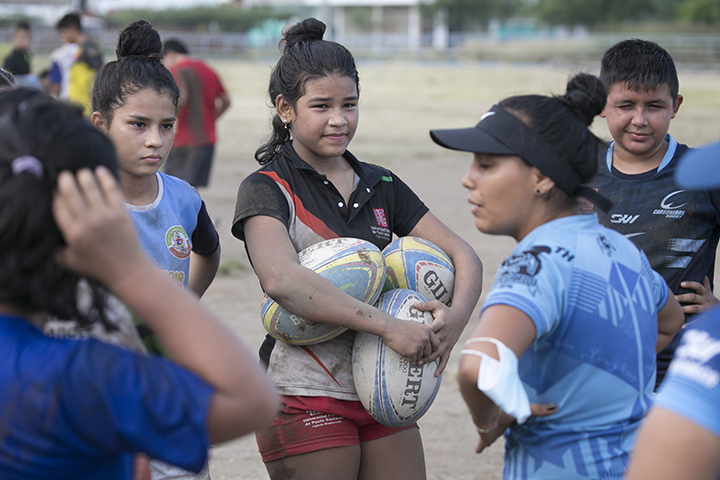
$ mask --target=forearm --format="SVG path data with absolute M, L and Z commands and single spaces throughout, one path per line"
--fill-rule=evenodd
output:
M 479 300 L 482 290 L 482 283 L 483 267 L 481 261 L 474 251 L 468 244 L 464 244 L 452 258 L 455 268 L 455 277 L 452 307 L 450 307 L 458 313 L 459 318 L 464 319 L 464 324 L 466 325 Z
M 498 413 L 498 407 L 477 387 L 480 358 L 464 355 L 460 361 L 458 373 L 458 381 L 461 393 L 475 424 L 481 426 L 485 426 L 493 423 Z
M 234 378 L 231 384 L 238 380 L 238 374 L 234 373 L 228 377 L 234 366 L 246 363 L 250 358 L 245 348 L 227 326 L 195 299 L 166 278 L 165 274 L 150 264 L 142 268 L 137 268 L 131 273 L 127 274 L 110 286 L 113 292 L 127 304 L 159 337 L 170 359 L 196 373 L 208 383 L 221 390 L 228 389 L 224 378 Z
M 384 335 L 394 319 L 371 305 L 362 302 L 345 293 L 316 273 L 298 264 L 284 266 L 280 272 L 260 281 L 264 289 L 270 297 L 283 307 L 294 314 L 311 321 L 332 324 L 380 336 Z
M 215 390 L 208 412 L 207 423 L 208 432 L 213 443 L 227 440 L 253 431 L 269 422 L 275 413 L 277 399 L 274 387 L 258 366 L 256 359 L 228 327 L 193 297 L 173 283 L 151 264 L 151 269 L 139 270 L 114 287 L 114 292 L 155 332 L 162 343 L 169 359 L 199 376 Z
M 188 282 L 188 289 L 201 297 L 205 292 L 215 278 L 220 262 L 220 246 L 217 250 L 211 254 L 207 255 L 201 255 L 191 252 L 190 259 L 190 266 Z

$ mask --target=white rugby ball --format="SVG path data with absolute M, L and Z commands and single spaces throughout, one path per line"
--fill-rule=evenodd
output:
M 385 426 L 399 428 L 415 423 L 428 410 L 435 398 L 440 387 L 442 375 L 435 378 L 435 373 L 439 365 L 439 359 L 421 366 L 409 362 L 400 355 L 388 347 L 380 337 L 358 331 L 355 337 L 352 360 L 354 384 L 361 402 L 370 415 L 377 421 Z M 376 306 L 390 315 L 405 320 L 427 324 L 433 321 L 431 313 L 417 310 L 413 305 L 417 302 L 425 302 L 424 298 L 416 292 L 405 289 L 397 289 L 381 294 Z
M 298 252 L 300 264 L 312 270 L 346 293 L 366 303 L 373 304 L 379 295 L 383 285 L 385 268 L 382 254 L 378 247 L 371 243 L 361 239 L 343 237 L 320 242 Z M 309 321 L 290 312 L 266 295 L 261 308 L 261 317 L 265 328 L 271 336 L 286 343 L 298 345 L 310 345 L 333 339 L 348 329 L 337 325 Z
M 410 289 L 418 292 L 427 299 L 436 299 L 449 306 L 451 305 L 453 295 L 455 274 L 453 262 L 441 249 L 431 242 L 418 237 L 401 237 L 390 243 L 383 251 L 386 267 L 386 278 L 383 292 L 395 289 Z

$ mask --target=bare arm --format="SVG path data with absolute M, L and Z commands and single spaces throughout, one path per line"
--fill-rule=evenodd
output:
M 191 252 L 190 259 L 190 265 L 188 283 L 188 289 L 194 292 L 200 297 L 202 296 L 215 278 L 220 262 L 220 245 L 216 251 L 208 255 L 202 255 Z
M 668 299 L 664 307 L 657 313 L 658 321 L 658 338 L 656 348 L 656 353 L 662 351 L 670 342 L 680 330 L 684 322 L 684 315 L 683 311 L 675 297 L 670 290 L 668 295 Z
M 634 452 L 631 457 L 627 473 L 627 480 L 673 480 L 677 479 L 714 480 L 720 476 L 720 439 L 711 432 L 688 420 L 659 406 L 651 410 L 640 429 Z
M 216 119 L 222 115 L 229 107 L 231 103 L 230 99 L 227 93 L 223 92 L 216 98 L 215 105 L 216 106 L 215 117 Z
M 458 380 L 461 393 L 469 409 L 475 425 L 480 428 L 489 428 L 489 431 L 480 433 L 480 440 L 475 452 L 479 453 L 486 447 L 493 443 L 516 419 L 500 411 L 493 401 L 478 389 L 478 377 L 481 358 L 473 355 L 462 355 L 458 372 Z M 535 325 L 527 315 L 516 308 L 505 305 L 492 305 L 483 312 L 478 325 L 473 333 L 472 338 L 489 337 L 501 340 L 519 359 L 533 341 L 536 333 Z M 467 348 L 485 353 L 495 359 L 499 358 L 496 345 L 486 342 L 477 342 L 468 345 Z M 531 413 L 535 416 L 552 415 L 555 411 L 556 405 L 531 404 Z M 499 414 L 499 421 L 495 421 Z
M 427 325 L 395 319 L 372 306 L 351 297 L 311 270 L 300 265 L 297 254 L 282 222 L 271 217 L 259 215 L 244 220 L 245 242 L 256 273 L 265 292 L 283 307 L 301 317 L 314 321 L 337 325 L 381 336 L 388 346 L 414 363 L 430 355 L 438 343 L 437 337 Z
M 435 244 L 449 256 L 455 267 L 455 277 L 452 307 L 448 308 L 439 301 L 432 301 L 416 305 L 420 310 L 431 311 L 434 318 L 431 327 L 440 339 L 440 346 L 427 361 L 431 361 L 440 356 L 441 361 L 435 375 L 440 375 L 446 366 L 453 348 L 463 331 L 479 299 L 482 288 L 482 263 L 471 246 L 457 235 L 432 214 L 428 212 L 418 223 L 410 234 L 427 240 Z
M 67 268 L 101 281 L 138 314 L 159 337 L 172 361 L 193 372 L 214 388 L 205 423 L 211 440 L 216 443 L 249 433 L 268 424 L 277 410 L 278 398 L 273 387 L 247 349 L 226 325 L 200 304 L 195 298 L 176 286 L 141 252 L 132 221 L 126 211 L 118 184 L 107 169 L 99 166 L 95 175 L 89 170 L 81 170 L 75 175 L 63 171 L 58 178 L 58 187 L 53 206 L 55 216 L 67 245 L 57 256 L 57 261 Z

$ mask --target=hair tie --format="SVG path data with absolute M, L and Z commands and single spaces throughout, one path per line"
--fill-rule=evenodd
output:
M 26 172 L 33 174 L 38 179 L 42 178 L 44 170 L 43 165 L 36 157 L 29 155 L 16 157 L 11 163 L 11 168 L 13 175 L 17 176 L 21 173 Z

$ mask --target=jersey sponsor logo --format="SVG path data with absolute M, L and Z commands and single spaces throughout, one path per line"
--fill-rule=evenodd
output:
M 685 191 L 686 190 L 679 190 L 669 194 L 662 200 L 661 204 L 661 208 L 671 210 L 677 209 L 681 208 L 687 204 L 687 202 L 680 205 L 675 206 L 670 199 L 674 196 Z
M 660 204 L 660 208 L 653 211 L 653 215 L 662 215 L 669 219 L 678 219 L 683 217 L 685 213 L 685 210 L 679 210 L 687 204 L 687 202 L 677 205 L 676 206 L 674 197 L 679 194 L 685 192 L 685 190 L 679 190 L 670 193 L 663 198 Z
M 171 280 L 179 285 L 184 285 L 185 277 L 185 272 L 181 271 L 167 270 L 163 272 L 171 279 Z
M 617 224 L 631 224 L 635 222 L 639 218 L 639 214 L 635 215 L 629 214 L 623 214 L 617 213 L 619 214 L 612 214 L 610 217 L 610 222 Z
M 498 283 L 503 284 L 519 284 L 526 285 L 534 296 L 537 292 L 537 281 L 534 277 L 541 271 L 542 265 L 540 257 L 540 253 L 551 253 L 551 248 L 544 246 L 534 246 L 530 250 L 522 252 L 522 254 L 515 254 L 506 259 L 501 266 L 501 273 L 498 278 Z
M 189 238 L 183 227 L 178 225 L 169 228 L 166 233 L 165 238 L 166 245 L 172 255 L 179 259 L 184 259 L 189 257 L 191 251 L 191 247 Z
M 715 369 L 705 364 L 711 359 L 720 353 L 720 341 L 712 337 L 708 332 L 699 330 L 689 330 L 684 333 L 682 342 L 676 351 L 676 359 L 670 364 L 669 373 L 689 378 L 699 383 L 707 388 L 713 388 L 720 383 L 720 373 Z
M 377 225 L 381 227 L 388 228 L 387 218 L 386 217 L 384 209 L 380 208 L 374 208 L 373 211 L 374 214 L 376 219 Z

